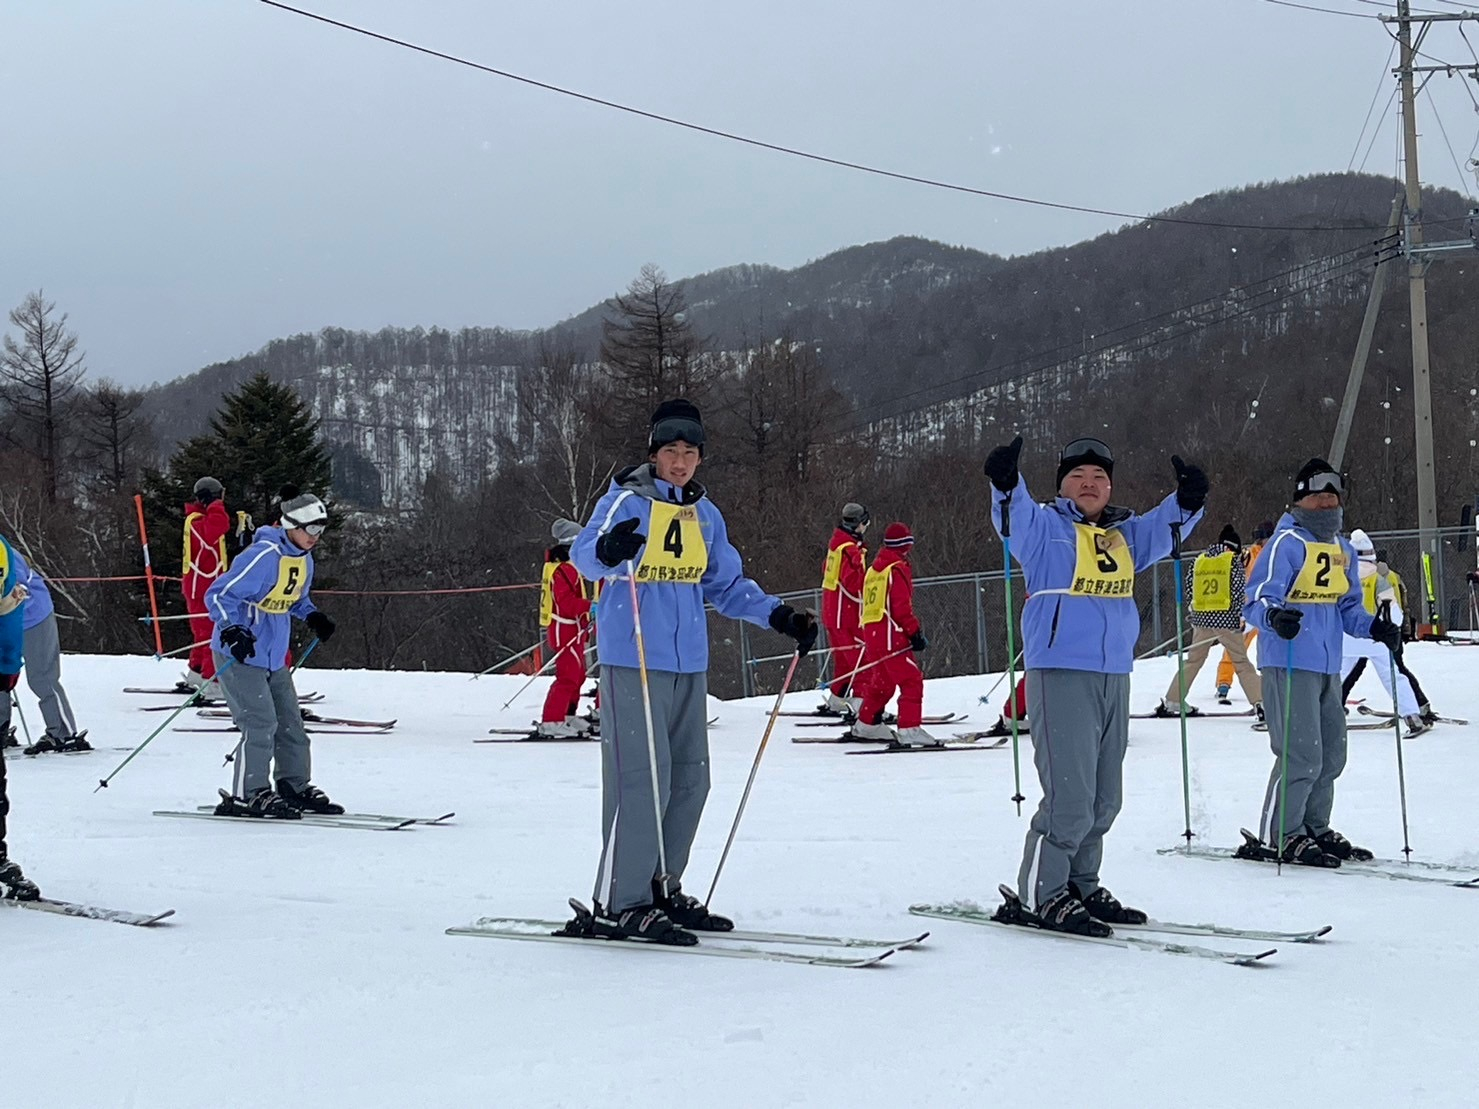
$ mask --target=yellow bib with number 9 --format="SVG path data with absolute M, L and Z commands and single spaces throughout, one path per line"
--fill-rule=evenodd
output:
M 1193 569 L 1192 611 L 1199 612 L 1228 611 L 1232 606 L 1232 571 L 1234 554 L 1230 549 L 1214 556 L 1202 555 L 1196 559 Z
M 1132 597 L 1134 588 L 1134 570 L 1133 559 L 1127 543 L 1120 531 L 1102 529 L 1078 522 L 1075 526 L 1077 538 L 1077 556 L 1073 582 L 1068 591 L 1070 595 L 1113 598 Z
M 1348 591 L 1347 556 L 1339 544 L 1306 542 L 1304 563 L 1288 595 L 1288 601 L 1304 604 L 1334 604 Z
M 653 500 L 651 507 L 648 536 L 636 574 L 637 582 L 664 582 L 697 584 L 708 568 L 707 549 L 695 506 L 681 506 Z
M 271 614 L 285 614 L 300 599 L 302 586 L 307 576 L 307 556 L 281 557 L 278 568 L 278 577 L 274 587 L 256 606 L 262 611 Z

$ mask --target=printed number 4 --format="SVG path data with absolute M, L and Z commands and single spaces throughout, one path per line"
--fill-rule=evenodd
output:
M 664 550 L 672 554 L 675 559 L 681 559 L 683 555 L 683 549 L 681 523 L 678 519 L 674 518 L 667 529 L 662 545 Z

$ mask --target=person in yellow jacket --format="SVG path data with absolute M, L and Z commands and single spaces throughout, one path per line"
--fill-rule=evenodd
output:
M 1246 581 L 1273 530 L 1272 521 L 1265 521 L 1254 529 L 1251 544 L 1242 551 L 1241 558 Z M 1225 646 L 1218 665 L 1216 674 L 1217 704 L 1231 705 L 1230 693 L 1235 671 L 1235 663 L 1231 653 Z M 1258 633 L 1256 627 L 1248 626 L 1243 633 L 1244 641 L 1244 656 L 1251 660 L 1253 656 L 1252 645 Z

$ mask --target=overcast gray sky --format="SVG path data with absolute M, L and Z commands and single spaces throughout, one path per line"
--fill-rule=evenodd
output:
M 1077 241 L 1120 222 L 947 193 L 788 158 L 634 118 L 386 45 L 248 0 L 0 0 L 0 165 L 0 308 L 43 286 L 82 337 L 91 372 L 137 385 L 173 377 L 301 330 L 407 325 L 540 327 L 557 321 L 619 290 L 649 260 L 677 277 L 746 261 L 790 267 L 842 247 L 908 233 L 1010 255 Z M 1379 23 L 1242 0 L 1016 0 L 664 0 L 504 2 L 481 0 L 301 0 L 299 6 L 524 75 L 770 141 L 973 186 L 1131 212 L 1155 211 L 1219 188 L 1347 167 L 1377 84 L 1380 113 L 1392 82 L 1381 77 L 1392 43 Z M 1459 79 L 1438 79 L 1432 89 L 1460 165 L 1472 155 L 1479 118 Z M 1475 191 L 1454 166 L 1425 102 L 1424 180 Z M 1389 111 L 1367 169 L 1394 171 L 1395 111 Z M 1429 49 L 1451 61 L 1472 58 L 1457 32 L 1435 33 Z M 1317 6 L 1376 13 L 1367 0 L 1308 0 Z

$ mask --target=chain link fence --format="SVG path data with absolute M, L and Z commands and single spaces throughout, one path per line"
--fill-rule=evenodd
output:
M 913 605 L 929 640 L 929 648 L 917 656 L 929 678 L 1000 671 L 1007 668 L 1004 579 L 1001 571 L 916 579 Z M 720 698 L 774 694 L 781 684 L 792 652 L 789 638 L 710 613 L 710 691 Z M 1439 529 L 1431 564 L 1432 609 L 1448 631 L 1473 632 L 1478 618 L 1467 573 L 1476 567 L 1475 532 L 1462 528 Z M 1174 562 L 1168 558 L 1135 575 L 1135 598 L 1142 624 L 1136 655 L 1155 654 L 1173 647 L 1176 634 L 1176 578 Z M 1368 533 L 1407 586 L 1412 620 L 1427 622 L 1429 588 L 1417 530 Z M 793 691 L 818 686 L 831 677 L 830 656 L 820 651 L 802 661 L 792 684 Z M 820 612 L 820 589 L 781 594 L 787 604 Z M 1019 572 L 1013 578 L 1014 614 L 1019 624 L 1025 584 Z M 1198 550 L 1187 549 L 1182 565 L 1187 574 Z

